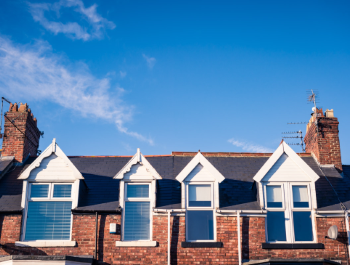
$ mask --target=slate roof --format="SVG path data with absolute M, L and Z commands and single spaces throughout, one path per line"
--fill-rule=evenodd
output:
M 113 178 L 132 157 L 68 157 L 82 174 L 85 179 L 80 182 L 79 202 L 78 207 L 72 212 L 117 212 L 119 204 L 119 180 Z M 219 157 L 209 156 L 207 158 L 219 171 L 226 179 L 219 186 L 220 209 L 260 210 L 257 195 L 257 190 L 253 180 L 254 176 L 267 160 L 267 156 L 227 157 L 223 156 Z M 334 167 L 320 167 L 312 157 L 301 157 L 320 177 L 316 184 L 316 190 L 318 210 L 342 210 L 340 200 L 350 210 L 350 166 L 344 166 L 344 171 L 341 176 Z M 156 207 L 166 209 L 181 209 L 181 185 L 175 178 L 194 156 L 182 156 L 170 155 L 168 156 L 145 156 L 155 169 L 163 178 L 157 181 L 157 194 Z M 20 174 L 36 158 L 29 158 L 23 166 L 13 166 L 0 181 L 0 212 L 21 212 L 22 180 L 17 179 Z
M 29 157 L 23 166 L 18 166 L 12 165 L 7 172 L 0 181 L 0 212 L 18 212 L 22 211 L 21 204 L 23 181 L 17 179 L 21 172 L 34 161 L 35 158 Z
M 6 174 L 6 172 L 11 165 L 14 160 L 14 157 L 12 156 L 7 156 L 3 157 L 0 157 L 0 178 L 5 172 Z

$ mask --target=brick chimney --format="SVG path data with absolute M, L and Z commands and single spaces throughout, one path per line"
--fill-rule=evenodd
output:
M 312 113 L 308 125 L 307 123 L 306 134 L 304 139 L 306 146 L 306 152 L 312 153 L 321 165 L 328 165 L 332 164 L 339 170 L 337 171 L 342 171 L 341 153 L 340 149 L 339 134 L 338 126 L 339 124 L 338 119 L 334 117 L 333 109 L 329 110 L 327 109 L 324 114 L 322 108 L 320 109 L 316 109 L 317 117 L 316 117 L 315 113 Z
M 5 113 L 4 121 L 4 133 L 2 147 L 2 156 L 14 156 L 16 161 L 21 163 L 29 155 L 36 156 L 39 144 L 40 132 L 37 126 L 37 122 L 27 104 L 20 103 L 20 106 L 11 103 L 10 106 L 9 111 Z

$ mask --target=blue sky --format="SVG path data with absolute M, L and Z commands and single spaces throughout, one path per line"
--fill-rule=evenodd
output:
M 343 163 L 350 164 L 350 125 L 348 104 L 350 95 L 350 1 L 125 1 L 100 1 L 62 0 L 58 1 L 0 1 L 0 93 L 13 102 L 27 102 L 38 120 L 39 129 L 45 132 L 38 149 L 44 150 L 54 137 L 67 155 L 133 155 L 139 146 L 143 154 L 169 154 L 174 151 L 270 152 L 276 149 L 284 131 L 305 130 L 305 125 L 287 125 L 288 122 L 307 122 L 313 106 L 307 103 L 307 92 L 315 88 L 319 93 L 319 107 L 333 109 L 340 122 L 340 135 Z M 300 151 L 300 146 L 293 146 L 294 150 Z

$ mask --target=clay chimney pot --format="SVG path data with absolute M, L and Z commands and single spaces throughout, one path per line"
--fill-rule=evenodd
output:
M 12 104 L 11 102 L 9 111 L 12 112 L 17 112 L 18 111 L 18 107 L 17 103 Z
M 333 118 L 334 117 L 334 113 L 333 109 L 329 110 L 328 108 L 325 113 L 326 117 L 329 118 Z
M 26 103 L 24 104 L 20 103 L 19 111 L 21 112 L 25 112 L 27 108 L 27 104 Z

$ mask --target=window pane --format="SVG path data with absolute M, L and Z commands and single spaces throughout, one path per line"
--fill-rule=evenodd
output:
M 129 185 L 128 183 L 127 188 L 127 197 L 130 198 L 148 198 L 149 196 L 149 185 Z
M 284 213 L 285 212 L 268 212 L 267 215 L 267 223 L 268 241 L 286 241 L 285 219 Z
M 267 207 L 280 208 L 282 208 L 282 191 L 281 186 L 266 186 L 267 200 Z
M 294 228 L 295 237 L 295 241 L 313 241 L 312 221 L 311 218 L 311 212 L 293 212 Z
M 71 210 L 72 202 L 57 202 L 51 201 L 49 202 L 29 202 L 28 207 L 28 211 L 26 227 L 26 231 L 25 240 L 70 240 L 71 214 Z
M 150 202 L 125 202 L 125 209 L 124 232 L 124 240 L 132 241 L 133 240 L 150 240 Z
M 72 185 L 61 185 L 55 184 L 54 186 L 54 190 L 53 197 L 58 198 L 71 197 L 71 191 Z
M 192 207 L 211 207 L 211 185 L 189 185 L 189 206 Z
M 188 240 L 213 240 L 214 238 L 213 223 L 213 211 L 187 211 L 187 217 L 186 215 L 188 228 L 187 227 L 188 236 Z
M 36 185 L 32 184 L 31 187 L 31 198 L 47 198 L 48 196 L 49 186 L 48 184 L 42 185 Z
M 307 186 L 293 186 L 293 204 L 295 208 L 307 208 L 309 207 L 309 203 L 308 192 Z

